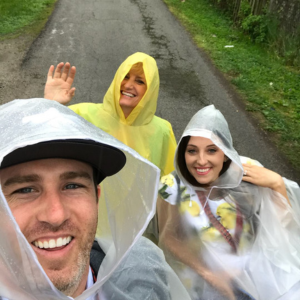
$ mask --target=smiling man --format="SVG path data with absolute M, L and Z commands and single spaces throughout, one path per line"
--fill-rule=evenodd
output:
M 17 100 L 0 107 L 1 130 L 0 161 L 0 177 L 2 194 L 0 196 L 0 299 L 11 300 L 47 300 L 76 298 L 93 300 L 190 299 L 173 272 L 166 263 L 160 250 L 144 238 L 140 237 L 154 213 L 159 175 L 158 169 L 124 145 L 84 120 L 67 108 L 55 102 L 41 99 Z M 98 205 L 102 214 L 98 219 L 103 233 L 95 240 L 98 215 Z M 101 201 L 100 193 L 105 193 L 106 204 Z
M 89 270 L 90 249 L 94 240 L 97 223 L 97 198 L 93 176 L 93 170 L 90 165 L 76 160 L 48 158 L 23 163 L 4 168 L 0 172 L 4 195 L 15 218 L 21 230 L 33 249 L 41 265 L 51 281 L 58 289 L 67 295 L 78 296 L 85 290 L 86 280 Z M 53 146 L 49 143 L 49 147 Z

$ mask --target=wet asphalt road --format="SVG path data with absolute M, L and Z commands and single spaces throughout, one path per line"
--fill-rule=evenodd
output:
M 125 58 L 135 52 L 139 51 L 147 53 L 156 59 L 160 73 L 161 85 L 157 111 L 157 115 L 170 121 L 178 141 L 186 125 L 194 113 L 208 104 L 214 104 L 225 116 L 229 124 L 233 138 L 235 147 L 239 154 L 257 159 L 266 166 L 291 179 L 298 181 L 299 176 L 285 161 L 267 141 L 267 137 L 261 130 L 257 130 L 254 122 L 244 112 L 237 98 L 205 56 L 194 44 L 189 35 L 168 10 L 162 0 L 59 0 L 55 10 L 44 31 L 31 47 L 25 59 L 23 66 L 25 72 L 33 79 L 24 94 L 42 96 L 44 83 L 49 65 L 64 61 L 68 61 L 77 67 L 77 76 L 75 80 L 76 96 L 71 103 L 88 102 L 102 102 L 103 97 L 113 78 L 116 69 Z

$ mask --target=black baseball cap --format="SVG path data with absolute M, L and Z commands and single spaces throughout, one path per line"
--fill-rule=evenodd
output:
M 122 169 L 126 162 L 126 156 L 122 151 L 115 147 L 91 140 L 79 139 L 66 139 L 64 140 L 52 140 L 26 146 L 15 150 L 4 157 L 0 167 L 2 169 L 26 162 L 42 159 L 55 158 L 72 159 L 84 162 L 91 165 L 96 172 L 96 179 L 98 184 L 108 176 L 114 175 Z

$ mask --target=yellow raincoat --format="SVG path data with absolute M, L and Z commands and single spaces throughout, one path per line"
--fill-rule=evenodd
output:
M 133 149 L 160 168 L 161 172 L 161 176 L 168 174 L 174 170 L 173 162 L 176 146 L 176 142 L 171 124 L 167 121 L 154 115 L 156 111 L 159 88 L 159 78 L 158 69 L 155 60 L 149 55 L 142 53 L 135 53 L 127 58 L 120 66 L 115 75 L 114 79 L 109 88 L 103 100 L 103 104 L 83 103 L 70 106 L 72 110 L 93 124 L 116 138 Z M 121 82 L 134 64 L 142 61 L 147 85 L 147 90 L 144 96 L 126 119 L 119 104 Z

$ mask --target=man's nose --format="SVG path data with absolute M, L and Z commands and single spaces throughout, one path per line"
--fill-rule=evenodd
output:
M 62 201 L 64 200 L 62 195 L 58 192 L 50 191 L 52 192 L 45 192 L 42 198 L 41 199 L 41 210 L 40 208 L 37 218 L 38 216 L 39 221 L 48 223 L 52 225 L 53 226 L 59 226 L 69 218 L 69 210 L 67 206 L 66 201 Z

